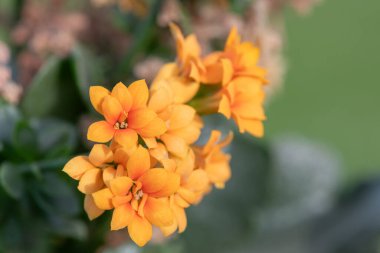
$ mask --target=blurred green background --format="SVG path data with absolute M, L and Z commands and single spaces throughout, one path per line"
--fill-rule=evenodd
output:
M 380 77 L 379 73 L 380 63 L 380 55 L 379 51 L 380 41 L 380 1 L 374 0 L 359 1 L 355 0 L 325 0 L 319 5 L 308 16 L 300 16 L 290 9 L 286 13 L 286 32 L 287 36 L 286 57 L 288 68 L 284 88 L 270 102 L 267 110 L 268 118 L 266 125 L 267 137 L 271 137 L 285 133 L 297 133 L 313 139 L 317 139 L 340 151 L 345 164 L 344 178 L 350 184 L 369 176 L 379 174 L 378 167 L 380 163 Z

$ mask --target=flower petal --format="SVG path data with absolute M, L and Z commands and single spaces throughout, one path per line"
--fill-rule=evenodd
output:
M 194 170 L 189 177 L 186 182 L 183 186 L 184 187 L 188 189 L 190 189 L 194 191 L 206 191 L 209 185 L 209 182 L 208 175 L 205 171 L 201 169 L 196 169 L 198 170 Z
M 225 86 L 230 82 L 233 76 L 234 72 L 234 70 L 232 64 L 230 60 L 226 58 L 225 58 L 221 59 L 221 61 L 223 70 L 222 81 L 222 85 Z
M 135 180 L 145 173 L 146 171 L 150 169 L 150 156 L 148 150 L 141 146 L 140 146 L 135 150 L 137 151 L 133 152 L 129 159 L 127 163 L 127 167 L 128 175 L 132 180 Z
M 111 223 L 111 230 L 118 230 L 124 228 L 129 225 L 132 220 L 133 220 L 135 215 L 135 211 L 134 211 L 129 203 L 128 203 L 126 204 L 125 204 L 115 208 L 113 212 Z
M 106 163 L 109 163 L 113 161 L 113 154 L 109 147 L 103 144 L 95 144 L 92 149 L 89 155 L 89 159 L 92 164 L 98 167 Z
M 114 196 L 109 188 L 105 188 L 103 189 L 98 191 L 92 194 L 92 196 L 96 205 L 99 209 L 105 210 L 109 210 L 113 208 L 112 201 L 112 197 Z
M 148 125 L 151 121 L 157 117 L 157 115 L 154 111 L 147 108 L 141 108 L 129 112 L 128 117 L 128 127 L 134 129 L 136 129 L 144 127 Z
M 146 219 L 141 217 L 137 215 L 135 215 L 130 223 L 128 227 L 128 231 L 131 238 L 137 245 L 141 247 L 145 245 L 152 237 L 152 226 Z
M 86 194 L 90 194 L 101 189 L 103 186 L 102 174 L 102 170 L 97 168 L 96 168 L 89 170 L 84 173 L 79 182 L 78 188 L 81 192 Z
M 100 209 L 96 206 L 92 196 L 91 194 L 87 194 L 85 195 L 84 204 L 84 208 L 90 220 L 94 220 L 95 219 L 104 213 L 104 210 Z
M 175 130 L 186 126 L 190 124 L 194 118 L 196 112 L 195 109 L 190 106 L 186 105 L 174 105 L 172 108 L 172 113 L 168 123 L 168 129 L 171 130 Z
M 103 181 L 107 187 L 110 187 L 110 181 L 115 178 L 116 174 L 116 171 L 114 167 L 108 167 L 104 169 L 103 170 Z
M 145 204 L 144 209 L 144 214 L 147 220 L 152 224 L 160 227 L 163 226 L 168 226 L 172 225 L 174 221 L 174 217 L 169 204 L 169 199 L 167 198 L 160 198 L 160 199 L 148 197 Z
M 177 221 L 178 227 L 178 232 L 181 233 L 186 229 L 187 225 L 187 219 L 186 214 L 184 208 L 182 208 L 176 205 L 173 205 L 172 209 L 174 214 Z
M 227 119 L 230 119 L 231 115 L 231 107 L 230 102 L 227 96 L 226 95 L 222 95 L 222 97 L 219 103 L 218 112 L 219 113 L 223 114 Z
M 186 155 L 188 151 L 188 146 L 184 140 L 174 135 L 169 134 L 165 134 L 161 136 L 161 139 L 167 148 L 168 151 L 173 154 L 179 157 L 184 158 Z
M 166 132 L 167 129 L 165 124 L 163 120 L 157 117 L 156 118 L 152 120 L 149 124 L 144 127 L 140 129 L 136 130 L 142 137 L 147 138 L 159 136 Z
M 90 99 L 91 102 L 95 110 L 100 113 L 103 114 L 102 107 L 102 103 L 104 98 L 110 94 L 109 90 L 101 86 L 91 86 L 89 91 Z
M 142 184 L 142 189 L 144 193 L 153 193 L 158 191 L 164 188 L 165 184 L 167 183 L 168 177 L 168 172 L 164 169 L 157 168 L 153 168 L 144 173 L 139 179 L 139 180 Z
M 115 131 L 115 130 L 110 124 L 105 121 L 99 121 L 92 124 L 91 124 L 88 130 L 87 137 L 88 140 L 96 142 L 104 143 L 108 142 L 113 138 Z
M 149 91 L 146 83 L 145 80 L 140 80 L 133 82 L 128 88 L 128 89 L 133 99 L 133 103 L 131 109 L 137 109 L 142 108 L 147 106 L 147 102 L 149 97 Z
M 131 147 L 136 146 L 138 142 L 138 136 L 135 130 L 131 129 L 120 129 L 115 132 L 115 141 L 121 145 L 128 148 Z
M 103 102 L 102 105 L 103 114 L 107 122 L 112 126 L 119 120 L 119 118 L 123 111 L 123 109 L 120 103 L 115 97 L 111 96 L 106 96 L 108 97 L 105 97 Z
M 121 176 L 122 177 L 118 177 L 110 181 L 110 188 L 113 194 L 119 196 L 123 196 L 127 195 L 131 188 L 133 184 L 133 182 L 129 177 Z
M 86 171 L 96 168 L 89 162 L 88 157 L 84 156 L 77 156 L 73 158 L 68 162 L 67 162 L 63 169 L 63 171 L 69 175 L 72 179 L 79 180 Z
M 167 180 L 165 186 L 157 192 L 149 194 L 151 195 L 149 196 L 159 198 L 163 197 L 167 197 L 171 195 L 177 191 L 179 189 L 180 185 L 180 177 L 178 174 L 174 173 L 168 172 L 167 176 Z
M 117 83 L 112 90 L 112 96 L 116 98 L 119 102 L 125 112 L 129 112 L 130 108 L 132 107 L 133 101 L 132 96 L 129 91 L 127 87 L 121 82 Z

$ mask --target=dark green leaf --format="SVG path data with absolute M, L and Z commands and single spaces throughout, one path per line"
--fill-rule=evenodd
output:
M 44 159 L 49 159 L 62 157 L 71 154 L 75 148 L 77 143 L 77 136 L 76 132 L 75 127 L 70 124 L 60 120 L 50 119 L 45 119 L 41 120 L 36 120 L 32 121 L 32 125 L 35 130 L 37 134 L 39 152 L 43 155 Z
M 29 123 L 24 120 L 20 120 L 17 124 L 14 130 L 13 135 L 12 144 L 19 157 L 27 161 L 32 161 L 37 158 L 38 154 L 38 149 L 37 138 L 36 133 L 29 124 Z
M 17 123 L 21 118 L 21 116 L 19 112 L 16 107 L 9 105 L 0 105 L 0 130 L 1 128 L 0 135 L 0 142 L 10 142 L 13 131 Z
M 68 59 L 62 59 L 52 56 L 43 66 L 38 73 L 27 91 L 21 103 L 21 107 L 23 111 L 27 116 L 40 117 L 54 116 L 69 120 L 77 120 L 81 112 L 84 108 L 84 104 L 81 99 L 79 92 L 75 84 L 75 77 Z
M 4 162 L 0 167 L 0 181 L 1 185 L 4 189 L 11 197 L 16 198 L 20 198 L 23 193 L 24 189 L 24 186 L 21 172 L 20 167 L 14 165 L 10 163 L 9 163 Z

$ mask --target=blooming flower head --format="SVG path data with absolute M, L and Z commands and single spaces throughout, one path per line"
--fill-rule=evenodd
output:
M 210 54 L 204 60 L 206 71 L 202 78 L 202 83 L 209 85 L 219 85 L 220 87 L 217 93 L 204 101 L 210 105 L 217 106 L 217 111 L 229 118 L 233 117 L 239 128 L 240 132 L 248 132 L 254 136 L 261 137 L 264 133 L 262 120 L 265 120 L 265 116 L 263 106 L 265 95 L 263 90 L 263 86 L 266 82 L 265 77 L 265 70 L 257 65 L 259 57 L 259 49 L 249 42 L 241 42 L 239 35 L 237 33 L 236 29 L 232 29 L 225 45 L 224 51 Z
M 157 113 L 158 117 L 164 121 L 167 128 L 167 130 L 164 134 L 160 136 L 161 141 L 165 144 L 168 151 L 172 154 L 179 157 L 185 157 L 187 154 L 189 145 L 194 143 L 199 137 L 203 124 L 200 118 L 196 113 L 195 109 L 188 105 L 174 103 L 173 97 L 175 96 L 171 86 L 167 84 L 162 84 L 162 85 L 151 88 L 151 97 L 148 103 L 148 108 Z
M 149 151 L 140 145 L 128 158 L 126 163 L 118 165 L 116 170 L 114 169 L 107 172 L 105 183 L 107 187 L 97 191 L 92 194 L 95 204 L 94 208 L 102 210 L 113 210 L 111 225 L 111 230 L 116 230 L 128 227 L 128 231 L 132 239 L 140 246 L 144 245 L 152 238 L 152 224 L 159 227 L 171 225 L 174 221 L 173 215 L 169 205 L 169 196 L 173 194 L 178 188 L 180 183 L 180 179 L 178 175 L 163 168 L 151 168 Z
M 174 93 L 174 102 L 179 103 L 185 103 L 192 99 L 198 91 L 201 74 L 206 70 L 201 59 L 201 48 L 194 34 L 184 37 L 179 28 L 175 24 L 171 23 L 170 26 L 172 33 L 176 43 L 177 53 L 177 62 L 165 64 L 161 69 L 153 82 L 152 87 L 158 87 L 165 84 L 170 85 Z
M 123 83 L 119 83 L 113 88 L 111 92 L 100 86 L 94 86 L 90 88 L 90 96 L 91 102 L 95 109 L 97 111 L 104 116 L 105 120 L 99 121 L 94 123 L 89 127 L 87 136 L 89 140 L 96 142 L 105 143 L 113 139 L 120 144 L 127 146 L 131 146 L 137 143 L 139 134 L 143 138 L 154 138 L 159 136 L 166 131 L 166 127 L 163 121 L 159 118 L 155 112 L 147 108 L 147 104 L 149 97 L 149 93 L 148 88 L 144 80 L 139 80 L 126 87 Z
M 229 164 L 230 159 L 230 155 L 225 154 L 222 149 L 231 143 L 233 136 L 232 131 L 224 140 L 220 141 L 221 135 L 221 131 L 213 130 L 207 142 L 204 146 L 195 146 L 193 147 L 196 157 L 197 168 L 205 171 L 209 179 L 210 183 L 215 185 L 215 187 L 220 188 L 224 188 L 225 182 L 229 180 L 231 176 L 231 170 Z

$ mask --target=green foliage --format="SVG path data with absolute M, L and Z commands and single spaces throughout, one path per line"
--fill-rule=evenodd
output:
M 25 119 L 15 107 L 7 105 L 0 105 L 0 125 L 2 130 L 0 137 L 0 192 L 1 209 L 0 214 L 0 223 L 5 225 L 0 226 L 0 252 L 7 250 L 14 252 L 51 252 L 53 237 L 84 239 L 87 235 L 87 229 L 83 221 L 75 219 L 81 209 L 80 204 L 73 188 L 64 181 L 61 170 L 68 157 L 75 150 L 77 143 L 77 135 L 74 127 L 68 123 L 55 119 Z

